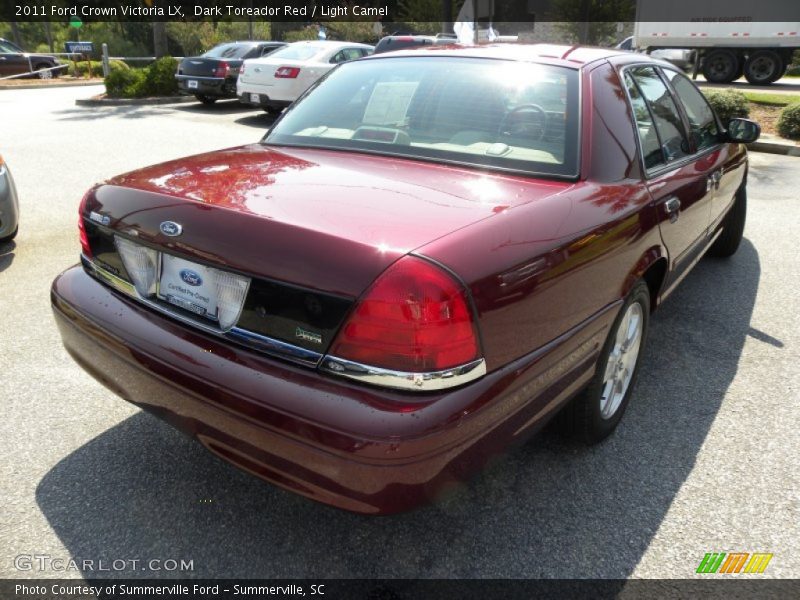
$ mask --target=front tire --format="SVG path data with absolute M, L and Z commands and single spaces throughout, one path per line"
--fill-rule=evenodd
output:
M 264 106 L 263 109 L 271 116 L 276 117 L 280 115 L 282 113 L 283 109 L 282 107 L 272 106 Z
M 610 331 L 597 362 L 595 374 L 588 387 L 565 408 L 563 419 L 569 434 L 585 443 L 594 445 L 605 439 L 615 430 L 627 407 L 637 378 L 649 322 L 650 304 L 649 288 L 643 280 L 639 280 L 629 293 Z
M 217 99 L 218 98 L 202 95 L 195 95 L 196 98 L 202 103 L 206 105 L 212 105 L 216 103 Z
M 708 250 L 708 254 L 715 257 L 724 258 L 732 256 L 737 250 L 743 237 L 743 233 L 746 220 L 747 204 L 746 189 L 743 185 L 738 191 L 733 205 L 724 219 L 722 232 L 715 242 Z

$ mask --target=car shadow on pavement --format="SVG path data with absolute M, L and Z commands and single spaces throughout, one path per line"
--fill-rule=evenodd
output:
M 548 430 L 493 465 L 446 499 L 411 513 L 377 518 L 350 514 L 312 502 L 262 482 L 218 460 L 199 445 L 148 414 L 138 413 L 103 433 L 56 464 L 37 485 L 36 502 L 71 555 L 85 559 L 193 560 L 193 572 L 141 571 L 82 572 L 83 576 L 310 577 L 407 577 L 624 578 L 634 571 L 691 471 L 734 376 L 746 337 L 751 334 L 750 322 L 760 277 L 759 253 L 747 239 L 730 260 L 704 259 L 653 317 L 639 385 L 619 430 L 603 444 L 586 449 Z
M 8 268 L 12 264 L 15 255 L 14 251 L 16 248 L 16 244 L 13 240 L 4 243 L 0 243 L 0 272 L 2 272 Z
M 258 113 L 240 118 L 235 121 L 238 124 L 257 128 L 266 132 L 272 125 L 277 118 L 271 115 L 270 115 L 263 111 Z
M 174 110 L 174 105 L 122 105 L 118 106 L 103 106 L 77 107 L 63 110 L 53 111 L 53 114 L 61 121 L 93 121 L 99 119 L 114 118 L 140 119 L 169 113 Z
M 243 104 L 234 99 L 232 100 L 220 100 L 213 104 L 208 105 L 198 102 L 187 103 L 174 106 L 175 109 L 189 113 L 206 114 L 228 114 L 260 110 L 255 107 Z

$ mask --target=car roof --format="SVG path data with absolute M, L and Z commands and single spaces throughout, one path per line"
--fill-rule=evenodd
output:
M 410 49 L 399 50 L 389 53 L 374 55 L 363 60 L 376 60 L 404 56 L 442 56 L 499 59 L 554 64 L 576 68 L 601 60 L 605 60 L 618 56 L 627 56 L 631 53 L 608 48 L 546 44 L 497 43 L 474 46 L 446 45 L 428 45 Z
M 366 44 L 355 42 L 324 40 L 304 40 L 287 44 L 291 46 L 307 44 L 323 47 L 363 47 L 372 48 L 373 46 Z

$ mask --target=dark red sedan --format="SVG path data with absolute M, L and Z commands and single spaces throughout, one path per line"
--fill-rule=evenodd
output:
M 758 125 L 744 119 L 721 123 L 695 85 L 671 65 L 639 55 L 590 48 L 503 45 L 473 48 L 440 48 L 381 55 L 340 65 L 279 118 L 261 143 L 177 160 L 122 175 L 92 188 L 80 204 L 81 265 L 65 271 L 52 285 L 52 303 L 65 346 L 80 365 L 121 397 L 166 419 L 236 466 L 304 496 L 352 511 L 376 514 L 410 509 L 455 485 L 488 460 L 527 438 L 557 413 L 586 442 L 598 442 L 613 432 L 630 400 L 651 313 L 705 253 L 728 257 L 736 251 L 744 228 L 748 163 L 744 144 L 758 137 Z

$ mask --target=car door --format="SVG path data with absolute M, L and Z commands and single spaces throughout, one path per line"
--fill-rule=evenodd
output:
M 4 42 L 0 42 L 0 77 L 4 77 L 29 72 L 30 68 L 29 62 L 22 52 L 13 46 Z
M 665 289 L 676 283 L 700 255 L 706 244 L 714 185 L 709 183 L 714 166 L 694 153 L 687 134 L 683 116 L 670 89 L 656 67 L 649 65 L 638 65 L 624 69 L 623 77 L 636 119 L 646 176 L 646 185 L 656 205 L 661 235 L 668 252 L 670 264 Z
M 731 204 L 744 177 L 745 165 L 744 154 L 737 145 L 727 143 L 713 111 L 707 100 L 694 84 L 683 74 L 675 70 L 664 68 L 663 73 L 670 84 L 686 117 L 691 142 L 698 157 L 697 164 L 699 170 L 710 175 L 712 185 L 709 218 L 709 232 L 713 232 Z

